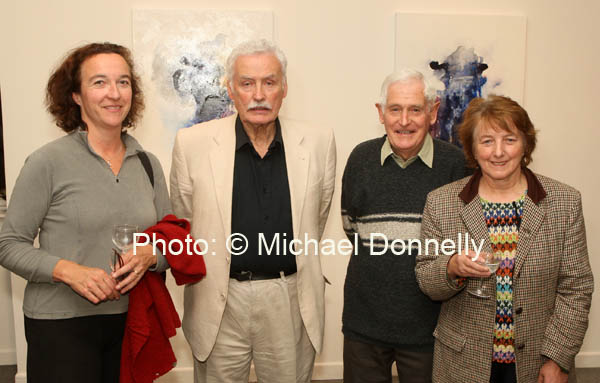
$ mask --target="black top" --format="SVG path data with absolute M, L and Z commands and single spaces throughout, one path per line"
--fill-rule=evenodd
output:
M 276 120 L 276 133 L 265 156 L 261 159 L 249 139 L 238 116 L 236 120 L 236 147 L 234 173 L 232 211 L 232 233 L 241 233 L 247 238 L 248 248 L 242 255 L 232 255 L 231 272 L 251 271 L 255 272 L 276 273 L 283 271 L 287 274 L 296 273 L 296 264 L 294 256 L 287 246 L 293 238 L 293 233 L 290 196 L 284 147 L 279 119 Z M 259 256 L 259 246 L 263 254 Z

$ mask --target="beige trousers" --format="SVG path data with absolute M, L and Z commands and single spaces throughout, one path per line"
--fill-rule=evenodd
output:
M 195 359 L 194 366 L 195 383 L 233 383 L 248 382 L 251 362 L 254 361 L 255 370 L 259 383 L 310 383 L 315 357 L 315 351 L 311 343 L 301 318 L 297 293 L 296 274 L 268 280 L 240 282 L 230 278 L 228 296 L 226 305 L 214 348 L 206 361 L 202 362 Z

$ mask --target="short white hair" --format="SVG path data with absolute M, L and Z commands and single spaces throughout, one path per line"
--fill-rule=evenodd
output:
M 404 83 L 413 80 L 418 80 L 423 84 L 424 94 L 427 105 L 433 104 L 437 98 L 437 93 L 436 89 L 430 81 L 420 72 L 416 70 L 407 68 L 403 68 L 398 71 L 392 73 L 386 77 L 382 84 L 380 94 L 380 103 L 382 110 L 384 110 L 387 102 L 388 91 L 390 86 L 396 83 Z
M 265 39 L 258 39 L 244 42 L 234 48 L 227 59 L 226 64 L 226 80 L 228 84 L 233 78 L 235 70 L 235 62 L 239 56 L 261 54 L 273 54 L 278 60 L 280 64 L 283 77 L 283 85 L 287 84 L 286 83 L 287 58 L 281 49 L 277 45 L 270 41 Z

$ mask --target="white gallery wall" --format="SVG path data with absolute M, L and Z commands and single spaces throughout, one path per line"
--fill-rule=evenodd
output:
M 88 0 L 22 1 L 0 0 L 0 83 L 3 105 L 6 175 L 9 196 L 25 157 L 37 148 L 62 134 L 51 122 L 43 106 L 44 88 L 50 72 L 67 50 L 87 42 L 108 41 L 132 46 L 132 8 L 177 9 L 207 8 L 216 9 L 268 10 L 274 13 L 274 37 L 288 56 L 288 93 L 282 112 L 286 116 L 332 127 L 335 131 L 338 148 L 338 182 L 326 235 L 335 239 L 343 238 L 339 202 L 339 182 L 348 154 L 357 143 L 383 134 L 374 105 L 381 81 L 395 66 L 395 12 L 419 12 L 524 15 L 527 20 L 524 96 L 523 102 L 539 132 L 539 139 L 532 166 L 534 170 L 574 186 L 582 192 L 590 258 L 596 277 L 596 291 L 600 284 L 600 244 L 594 240 L 600 232 L 600 184 L 598 147 L 600 140 L 599 88 L 600 38 L 596 23 L 600 15 L 600 2 L 595 0 L 508 0 L 501 2 L 473 0 L 424 0 L 420 1 L 378 0 L 369 2 L 348 0 L 222 0 L 218 1 Z M 341 378 L 342 360 L 341 316 L 343 301 L 343 286 L 348 258 L 338 255 L 322 258 L 323 271 L 332 283 L 326 293 L 326 333 L 324 350 L 317 360 L 315 379 Z M 23 281 L 12 276 L 12 298 L 6 272 L 0 274 L 0 363 L 19 362 L 17 381 L 24 381 L 25 357 L 21 304 Z M 600 294 L 595 294 L 589 328 L 583 348 L 577 360 L 578 367 L 600 367 Z M 173 342 L 179 361 L 176 370 L 160 380 L 166 382 L 190 382 L 192 362 L 186 342 L 180 333 Z M 161 153 L 166 142 L 144 131 L 143 123 L 135 134 L 147 150 Z M 170 289 L 181 315 L 182 289 L 171 284 Z M 170 158 L 162 155 L 161 160 L 168 175 Z M 15 321 L 3 318 L 13 307 Z

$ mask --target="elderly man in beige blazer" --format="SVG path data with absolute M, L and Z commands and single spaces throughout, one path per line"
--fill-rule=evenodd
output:
M 183 329 L 194 355 L 195 382 L 240 382 L 248 380 L 252 360 L 259 382 L 310 382 L 316 352 L 321 351 L 324 325 L 324 281 L 316 244 L 321 239 L 334 190 L 336 158 L 334 135 L 331 129 L 313 127 L 277 117 L 287 91 L 285 55 L 277 47 L 265 40 L 246 42 L 233 50 L 227 62 L 227 89 L 237 109 L 237 115 L 200 124 L 178 132 L 173 153 L 171 176 L 171 196 L 174 209 L 178 215 L 192 221 L 192 236 L 205 241 L 207 275 L 201 282 L 185 287 Z

